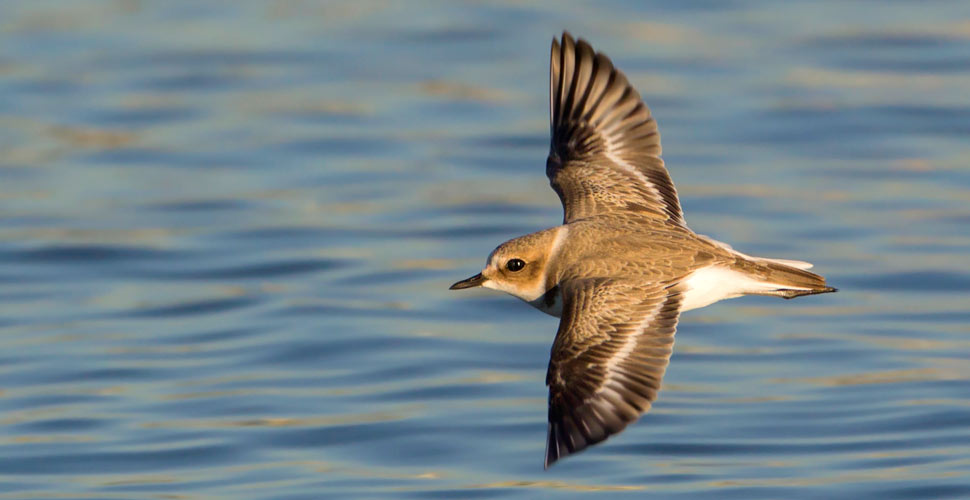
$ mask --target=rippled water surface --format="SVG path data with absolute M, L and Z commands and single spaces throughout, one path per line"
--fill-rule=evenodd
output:
M 0 498 L 479 498 L 894 499 L 970 497 L 970 6 L 965 2 L 832 2 L 612 2 L 595 4 L 408 2 L 5 2 L 0 5 Z M 609 54 L 641 91 L 661 125 L 666 159 L 692 227 L 753 254 L 811 260 L 841 293 L 789 301 L 756 297 L 727 301 L 683 315 L 661 399 L 637 425 L 599 446 L 542 471 L 546 409 L 545 368 L 557 321 L 508 296 L 486 291 L 449 292 L 446 286 L 477 271 L 496 243 L 558 223 L 561 209 L 543 174 L 547 142 L 547 66 L 550 39 L 565 27 Z

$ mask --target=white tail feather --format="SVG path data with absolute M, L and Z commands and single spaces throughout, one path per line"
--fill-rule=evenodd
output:
M 812 268 L 814 264 L 807 262 L 803 261 L 782 259 L 766 258 L 750 257 L 749 258 L 756 261 L 771 262 L 778 264 L 786 265 L 792 267 L 803 270 L 807 270 Z

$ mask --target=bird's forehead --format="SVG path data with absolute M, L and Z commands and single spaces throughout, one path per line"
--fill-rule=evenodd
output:
M 499 246 L 489 254 L 488 258 L 486 262 L 486 267 L 501 267 L 503 261 L 507 258 L 506 254 L 509 253 L 501 247 L 503 246 Z
M 488 261 L 493 262 L 496 260 L 501 260 L 514 257 L 529 260 L 535 260 L 547 252 L 547 248 L 535 241 L 523 241 L 523 239 L 515 239 L 504 243 L 498 246 L 489 256 Z
M 501 247 L 497 247 L 488 255 L 487 259 L 487 263 L 491 263 L 498 255 Z
M 495 259 L 499 260 L 512 257 L 513 256 L 519 256 L 524 253 L 525 249 L 521 244 L 517 244 L 512 241 L 499 245 L 489 256 L 489 260 Z
M 502 244 L 497 247 L 490 253 L 488 259 L 490 263 L 495 259 L 499 259 L 508 254 L 512 251 L 512 246 L 511 242 L 507 242 Z

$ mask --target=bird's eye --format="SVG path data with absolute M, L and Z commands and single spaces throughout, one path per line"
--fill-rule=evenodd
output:
M 512 272 L 516 272 L 521 270 L 525 266 L 525 262 L 523 260 L 515 258 L 516 259 L 510 259 L 506 264 L 507 269 Z

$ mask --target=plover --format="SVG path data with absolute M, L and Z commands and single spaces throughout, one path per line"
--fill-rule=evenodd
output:
M 547 442 L 544 467 L 618 433 L 649 409 L 657 394 L 672 351 L 679 313 L 726 299 L 749 294 L 789 298 L 836 291 L 820 276 L 806 270 L 813 266 L 806 262 L 755 257 L 733 250 L 731 246 L 691 231 L 685 221 L 676 192 L 662 159 L 657 123 L 637 92 L 608 57 L 564 31 L 561 41 L 552 41 L 550 77 L 551 146 L 545 171 L 564 208 L 564 224 L 506 241 L 490 254 L 482 272 L 449 287 L 457 290 L 481 286 L 504 291 L 561 320 L 553 345 L 546 380 L 549 390 Z

